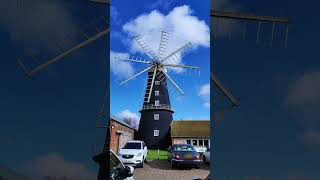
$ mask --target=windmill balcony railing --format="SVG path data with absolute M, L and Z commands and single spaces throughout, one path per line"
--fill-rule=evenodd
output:
M 143 106 L 142 110 L 161 109 L 172 111 L 173 111 L 173 110 L 170 105 L 165 104 L 153 105 L 155 104 L 151 104 L 147 105 L 143 105 Z

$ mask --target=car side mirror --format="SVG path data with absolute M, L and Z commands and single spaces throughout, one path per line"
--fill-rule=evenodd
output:
M 125 165 L 125 177 L 132 177 L 134 172 L 134 168 L 131 166 L 129 166 Z

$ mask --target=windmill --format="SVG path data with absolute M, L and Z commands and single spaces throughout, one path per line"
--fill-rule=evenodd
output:
M 173 46 L 169 44 L 176 40 L 174 35 L 165 31 L 161 31 L 159 36 L 160 38 L 157 48 L 157 52 L 146 43 L 146 35 L 136 36 L 134 39 L 137 44 L 148 58 L 146 59 L 134 57 L 133 56 L 126 58 L 117 58 L 117 60 L 146 65 L 143 69 L 120 83 L 120 85 L 126 84 L 129 81 L 145 73 L 147 74 L 147 83 L 145 91 L 142 109 L 140 111 L 141 115 L 139 129 L 135 135 L 135 139 L 143 140 L 149 148 L 166 149 L 170 144 L 170 125 L 173 119 L 172 115 L 174 112 L 171 106 L 168 87 L 171 86 L 181 95 L 185 95 L 183 91 L 169 74 L 170 68 L 175 68 L 199 71 L 200 67 L 189 66 L 179 63 L 178 59 L 180 59 L 191 47 L 191 42 L 184 41 L 183 46 L 180 45 L 175 48 L 169 48 Z

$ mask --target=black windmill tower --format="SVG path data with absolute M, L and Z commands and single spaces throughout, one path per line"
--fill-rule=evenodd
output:
M 139 128 L 135 135 L 135 139 L 144 141 L 149 148 L 164 149 L 171 145 L 170 130 L 170 125 L 173 119 L 172 115 L 174 112 L 171 106 L 169 95 L 169 92 L 175 91 L 176 95 L 184 95 L 184 93 L 174 80 L 169 76 L 169 72 L 174 68 L 183 68 L 184 70 L 199 71 L 200 67 L 188 66 L 179 63 L 183 55 L 191 47 L 191 43 L 183 40 L 183 45 L 173 48 L 170 44 L 177 44 L 174 39 L 177 38 L 170 33 L 161 30 L 159 37 L 160 37 L 159 44 L 154 42 L 149 42 L 155 44 L 157 49 L 157 53 L 145 43 L 147 39 L 145 35 L 135 37 L 136 42 L 142 50 L 148 57 L 148 59 L 144 59 L 131 56 L 127 58 L 117 58 L 119 60 L 148 65 L 140 71 L 126 80 L 121 82 L 120 85 L 125 84 L 125 83 L 146 72 L 147 74 L 147 82 L 142 109 L 140 111 L 141 115 Z

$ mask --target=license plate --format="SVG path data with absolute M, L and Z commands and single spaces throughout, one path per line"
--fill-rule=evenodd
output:
M 188 154 L 183 157 L 188 160 L 193 159 L 193 156 L 190 154 Z

